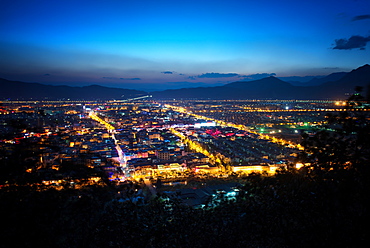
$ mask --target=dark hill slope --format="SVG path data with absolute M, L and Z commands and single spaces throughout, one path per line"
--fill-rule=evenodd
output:
M 245 82 L 235 82 L 222 86 L 214 87 L 188 88 L 173 90 L 169 90 L 158 92 L 153 92 L 152 95 L 156 98 L 184 98 L 189 99 L 193 98 L 210 99 L 297 99 L 306 98 L 304 92 L 300 92 L 306 88 L 304 87 L 295 87 L 288 83 L 274 77 L 269 77 L 263 79 Z M 307 96 L 307 100 L 311 97 Z
M 12 100 L 21 99 L 25 100 L 30 99 L 44 100 L 42 99 L 52 99 L 91 100 L 102 99 L 100 100 L 113 99 L 121 99 L 140 96 L 146 94 L 146 92 L 141 91 L 117 88 L 112 88 L 95 85 L 80 87 L 74 87 L 62 85 L 63 86 L 54 86 L 35 83 L 27 83 L 16 81 L 11 81 L 4 79 L 0 79 L 0 99 L 10 99 Z
M 281 88 L 288 88 L 292 87 L 292 85 L 279 79 L 275 77 L 271 76 L 266 78 L 261 79 L 252 81 L 247 81 L 235 82 L 224 85 L 223 87 L 227 87 L 243 89 L 256 90 L 275 90 Z
M 180 98 L 189 99 L 193 98 L 210 99 L 344 99 L 348 98 L 348 95 L 354 93 L 355 86 L 363 86 L 366 91 L 370 82 L 370 65 L 365 65 L 347 73 L 335 73 L 321 79 L 322 84 L 315 86 L 294 86 L 275 77 L 270 77 L 258 80 L 245 82 L 235 82 L 227 84 L 223 86 L 202 88 L 189 88 L 173 90 L 169 90 L 158 92 L 153 92 L 152 95 L 156 98 Z M 331 81 L 331 80 L 339 79 L 335 81 Z
M 334 82 L 339 80 L 343 78 L 343 77 L 349 73 L 346 72 L 339 72 L 330 74 L 329 75 L 322 78 L 316 78 L 312 79 L 303 85 L 308 86 L 315 86 L 323 84 L 329 82 Z
M 321 85 L 312 87 L 313 92 L 320 98 L 343 99 L 348 98 L 348 95 L 354 94 L 356 86 L 362 86 L 365 91 L 369 90 L 370 80 L 370 65 L 366 64 L 366 65 L 360 67 L 346 74 L 345 76 L 338 80 L 333 82 L 328 82 Z
M 368 90 L 368 85 L 370 85 L 370 65 L 367 64 L 348 73 L 344 73 L 333 74 L 321 79 L 322 84 L 315 86 L 294 86 L 275 77 L 270 77 L 254 81 L 229 83 L 223 86 L 211 87 L 187 88 L 154 92 L 152 94 L 154 98 L 199 99 L 347 99 L 348 95 L 354 93 L 355 86 L 363 86 L 365 91 Z M 0 79 L 0 99 L 70 99 L 75 100 L 79 99 L 90 100 L 122 99 L 135 97 L 145 95 L 147 92 L 117 88 L 112 88 L 94 85 L 83 87 L 57 86 L 46 85 L 37 83 L 27 83 Z M 337 79 L 336 81 L 329 81 Z
M 291 86 L 292 85 L 277 78 L 273 76 L 262 79 L 253 81 L 243 82 L 236 82 L 224 85 L 223 88 L 233 88 L 237 91 L 243 90 L 244 95 L 248 98 L 275 98 L 279 99 L 284 98 L 294 98 L 299 97 L 299 91 L 296 90 L 300 87 Z

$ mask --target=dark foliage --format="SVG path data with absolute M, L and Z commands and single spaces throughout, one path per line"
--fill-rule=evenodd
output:
M 282 172 L 274 177 L 266 178 L 259 175 L 253 175 L 245 179 L 245 185 L 240 189 L 238 197 L 232 201 L 225 200 L 218 207 L 205 209 L 195 209 L 184 206 L 177 201 L 167 200 L 157 197 L 146 204 L 135 204 L 130 201 L 121 202 L 116 199 L 110 188 L 93 186 L 78 190 L 67 188 L 61 191 L 49 190 L 38 192 L 26 187 L 9 189 L 0 191 L 1 206 L 0 210 L 3 230 L 0 235 L 3 247 L 182 247 L 365 247 L 367 234 L 364 228 L 368 223 L 368 211 L 366 200 L 363 196 L 367 193 L 352 176 L 337 181 L 316 179 L 308 176 L 302 171 Z
M 325 129 L 318 132 L 312 137 L 304 133 L 302 145 L 304 146 L 307 153 L 300 158 L 306 162 L 311 162 L 316 173 L 334 174 L 344 170 L 348 171 L 353 170 L 357 173 L 359 177 L 369 176 L 370 160 L 370 120 L 369 105 L 370 101 L 361 95 L 362 87 L 356 87 L 357 93 L 350 97 L 347 102 L 347 110 L 337 115 L 327 114 L 328 123 Z

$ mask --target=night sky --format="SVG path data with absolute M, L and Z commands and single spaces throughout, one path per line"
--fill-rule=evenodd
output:
M 46 1 L 18 0 L 0 0 L 0 77 L 12 80 L 55 84 L 80 85 L 97 84 L 124 88 L 149 89 L 172 88 L 219 84 L 247 79 L 257 79 L 265 76 L 274 75 L 280 77 L 314 75 L 327 75 L 333 72 L 349 71 L 370 62 L 370 0 L 321 0 L 299 1 L 282 0 L 278 1 L 218 0 L 207 1 L 177 0 L 119 0 L 115 1 L 51 0 Z

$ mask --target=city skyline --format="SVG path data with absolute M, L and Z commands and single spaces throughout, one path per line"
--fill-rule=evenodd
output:
M 5 1 L 1 3 L 0 50 L 2 55 L 0 61 L 0 77 L 13 80 L 54 84 L 65 84 L 75 86 L 97 84 L 111 87 L 132 88 L 172 88 L 221 85 L 230 82 L 273 76 L 281 77 L 327 75 L 334 72 L 348 71 L 368 63 L 369 52 L 366 48 L 370 38 L 369 24 L 370 20 L 370 8 L 367 1 L 311 1 L 306 3 L 290 1 L 261 1 L 257 2 L 230 0 L 226 4 L 222 1 L 139 1 L 135 2 L 119 1 L 112 1 L 102 4 L 97 2 L 85 1 L 74 2 L 70 1 L 56 2 L 38 1 L 34 3 L 18 0 L 13 2 Z

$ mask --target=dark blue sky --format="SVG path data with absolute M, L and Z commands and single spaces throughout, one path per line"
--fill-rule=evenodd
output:
M 285 76 L 324 75 L 339 71 L 348 71 L 370 62 L 370 0 L 330 0 L 292 1 L 288 0 L 272 1 L 225 0 L 197 1 L 138 0 L 132 1 L 119 0 L 94 1 L 72 0 L 37 1 L 25 0 L 1 0 L 0 5 L 0 77 L 15 80 L 77 85 L 94 83 L 120 87 L 139 88 L 143 85 L 157 87 L 159 83 L 165 87 L 183 87 L 202 84 L 213 84 L 241 80 L 246 77 L 259 78 L 253 74 Z

